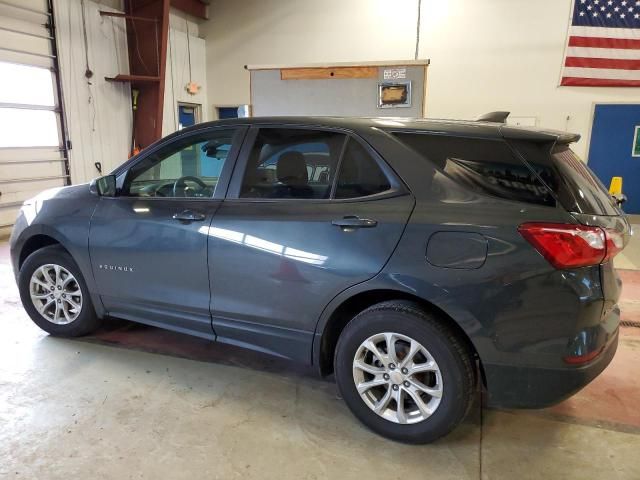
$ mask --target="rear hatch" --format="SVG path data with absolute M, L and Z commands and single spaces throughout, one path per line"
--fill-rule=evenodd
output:
M 551 153 L 553 161 L 562 174 L 567 190 L 574 200 L 560 198 L 560 202 L 568 202 L 565 206 L 579 222 L 585 225 L 603 228 L 608 237 L 618 236 L 618 246 L 609 246 L 609 248 L 617 248 L 619 252 L 628 244 L 632 230 L 628 219 L 602 183 L 585 163 L 580 160 L 567 144 L 556 144 Z M 616 306 L 621 290 L 621 282 L 613 267 L 613 254 L 609 260 L 601 265 L 601 280 L 605 301 L 604 316 Z
M 585 235 L 590 234 L 592 239 L 603 242 L 603 256 L 596 252 L 592 264 L 600 263 L 602 288 L 605 301 L 605 315 L 615 306 L 620 295 L 621 283 L 613 267 L 613 257 L 625 248 L 632 233 L 631 226 L 626 216 L 602 183 L 591 170 L 570 148 L 570 143 L 580 138 L 576 135 L 556 134 L 552 141 L 535 142 L 518 139 L 506 139 L 512 146 L 552 193 L 560 205 L 566 210 L 581 224 L 585 226 Z
M 530 231 L 528 236 L 521 230 L 530 242 L 535 236 L 540 240 L 535 246 L 555 267 L 564 269 L 607 264 L 628 242 L 631 230 L 628 220 L 614 199 L 585 163 L 580 160 L 570 148 L 570 144 L 581 138 L 576 134 L 501 126 L 500 131 L 505 141 L 489 138 L 452 136 L 420 131 L 393 131 L 394 136 L 405 145 L 425 158 L 447 177 L 467 189 L 498 198 L 541 206 L 561 208 L 573 216 L 576 221 L 565 224 L 544 224 L 544 217 L 534 224 L 528 225 Z M 546 251 L 540 251 L 546 245 Z

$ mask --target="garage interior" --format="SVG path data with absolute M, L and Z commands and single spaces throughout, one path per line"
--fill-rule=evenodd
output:
M 640 478 L 640 381 L 635 369 L 640 365 L 640 241 L 636 235 L 614 262 L 623 281 L 621 342 L 612 364 L 586 388 L 557 406 L 540 410 L 506 410 L 485 408 L 481 391 L 461 427 L 432 445 L 410 446 L 380 438 L 357 422 L 341 401 L 332 378 L 318 378 L 315 369 L 264 354 L 113 318 L 97 334 L 72 340 L 49 336 L 32 323 L 21 305 L 9 258 L 8 239 L 22 202 L 47 189 L 84 183 L 109 172 L 162 137 L 193 124 L 226 118 L 278 115 L 326 115 L 473 119 L 489 111 L 510 111 L 507 123 L 580 133 L 582 139 L 572 147 L 607 187 L 618 176 L 628 200 L 624 207 L 636 232 L 640 230 L 640 87 L 561 85 L 572 0 L 463 0 L 94 0 L 0 0 L 0 377 L 0 478 L 77 478 L 430 478 L 439 479 Z M 627 2 L 633 16 L 640 17 L 640 2 Z

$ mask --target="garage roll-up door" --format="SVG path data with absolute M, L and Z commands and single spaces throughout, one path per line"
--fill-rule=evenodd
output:
M 44 189 L 62 186 L 69 182 L 69 174 L 63 139 L 63 128 L 56 68 L 56 49 L 53 35 L 51 6 L 49 0 L 0 0 L 0 237 L 5 236 L 9 233 L 22 202 Z

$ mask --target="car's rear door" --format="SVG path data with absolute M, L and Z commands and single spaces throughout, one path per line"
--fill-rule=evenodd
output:
M 92 267 L 101 298 L 106 309 L 111 315 L 205 337 L 213 338 L 209 308 L 210 294 L 207 261 L 207 230 L 214 214 L 222 202 L 245 129 L 241 127 L 208 128 L 177 136 L 171 141 L 152 149 L 117 177 L 121 190 L 116 197 L 101 197 L 91 220 L 89 244 Z
M 346 288 L 375 276 L 384 266 L 397 244 L 414 205 L 414 200 L 384 162 L 363 142 L 343 132 L 309 128 L 293 128 L 253 127 L 248 134 L 234 172 L 228 196 L 216 213 L 209 229 L 209 263 L 212 294 L 211 307 L 214 328 L 219 340 L 259 349 L 287 357 L 308 361 L 316 323 L 323 309 L 333 297 Z M 308 174 L 320 169 L 327 174 Z

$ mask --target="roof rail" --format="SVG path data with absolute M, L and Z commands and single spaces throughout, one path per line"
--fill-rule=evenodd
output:
M 476 119 L 476 121 L 491 122 L 505 124 L 506 120 L 510 113 L 505 111 L 493 111 L 495 112 L 490 112 L 482 115 Z

